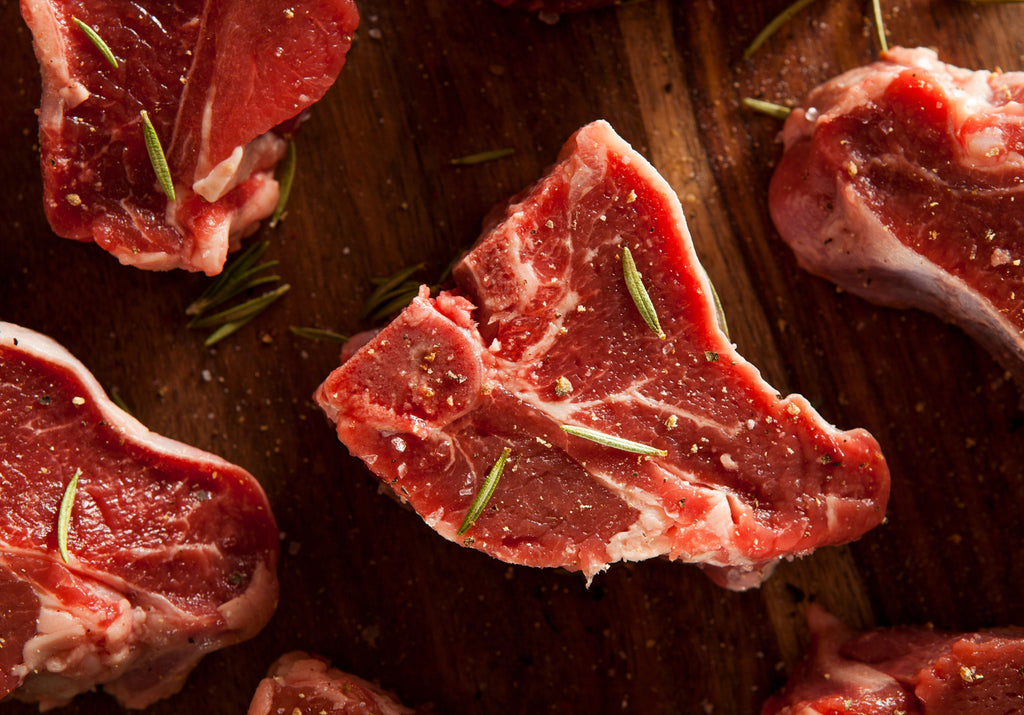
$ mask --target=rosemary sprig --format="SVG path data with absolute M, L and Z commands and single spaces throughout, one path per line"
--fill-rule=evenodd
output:
M 787 119 L 793 110 L 789 107 L 750 97 L 744 97 L 742 101 L 743 105 L 749 109 L 782 120 Z
M 881 51 L 884 54 L 888 52 L 888 47 L 880 3 L 880 0 L 872 0 L 875 25 L 877 35 Z
M 269 223 L 270 228 L 275 228 L 279 221 L 283 218 L 294 180 L 296 165 L 296 150 L 294 141 L 289 141 L 287 152 L 280 167 L 281 176 L 279 182 L 279 194 L 278 201 L 272 214 Z
M 99 51 L 109 64 L 116 70 L 119 66 L 118 61 L 110 48 L 107 44 L 93 28 L 75 16 L 72 16 L 72 20 L 76 26 L 80 29 Z
M 493 161 L 512 155 L 515 150 L 509 147 L 479 152 L 451 159 L 449 164 L 463 166 L 475 165 Z
M 290 326 L 289 329 L 294 335 L 311 340 L 342 343 L 347 342 L 349 338 L 347 336 L 325 329 L 310 327 L 294 326 Z
M 643 319 L 655 334 L 661 339 L 666 339 L 666 335 L 662 329 L 654 306 L 640 276 L 628 247 L 624 245 L 622 251 L 621 259 L 624 278 L 628 291 Z
M 209 316 L 197 318 L 189 323 L 189 327 L 196 328 L 207 328 L 220 325 L 204 342 L 205 347 L 209 347 L 232 334 L 251 320 L 259 315 L 273 303 L 290 290 L 290 284 L 284 284 L 272 290 L 232 307 Z
M 133 415 L 127 404 L 116 389 L 109 393 L 109 397 L 114 404 L 124 412 L 129 415 Z
M 209 309 L 225 302 L 245 291 L 263 284 L 279 280 L 279 276 L 256 276 L 261 272 L 277 265 L 277 261 L 269 261 L 258 266 L 254 265 L 262 256 L 269 246 L 269 242 L 266 241 L 252 245 L 234 259 L 202 294 L 186 308 L 186 315 L 197 316 Z
M 743 54 L 743 59 L 748 59 L 773 35 L 794 16 L 806 7 L 813 3 L 816 0 L 796 0 L 766 25 L 745 50 Z
M 569 434 L 589 440 L 605 446 L 623 451 L 644 455 L 666 457 L 668 453 L 667 451 L 588 428 L 568 425 L 562 425 L 561 429 Z
M 374 280 L 376 287 L 366 301 L 360 314 L 361 319 L 371 315 L 375 321 L 388 315 L 396 309 L 411 301 L 417 293 L 420 283 L 409 278 L 413 275 L 424 268 L 423 262 L 402 269 L 389 277 Z
M 457 532 L 457 536 L 461 536 L 471 528 L 487 504 L 494 492 L 508 458 L 511 452 L 510 448 L 506 446 L 496 462 L 487 475 L 482 486 L 478 492 Z
M 170 201 L 175 201 L 175 190 L 166 158 L 158 136 L 147 111 L 144 109 L 139 112 L 142 119 L 145 144 L 155 173 L 163 191 Z
M 74 475 L 66 486 L 59 506 L 57 532 L 59 553 L 65 563 L 69 563 L 68 542 L 68 537 L 71 515 L 77 489 L 78 481 L 82 473 L 80 469 L 76 469 Z

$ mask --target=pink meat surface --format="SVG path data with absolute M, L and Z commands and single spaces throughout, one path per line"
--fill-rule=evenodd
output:
M 332 667 L 322 658 L 295 651 L 283 656 L 275 662 L 266 678 L 259 683 L 247 715 L 275 715 L 282 713 L 289 715 L 429 715 L 433 710 L 420 708 L 415 710 L 405 707 L 392 695 L 366 681 Z
M 898 307 L 919 307 L 959 324 L 1024 383 L 1024 72 L 995 73 L 962 69 L 940 62 L 933 50 L 896 48 L 884 55 L 882 60 L 844 74 L 815 89 L 789 117 L 782 132 L 786 151 L 771 181 L 770 208 L 775 225 L 804 268 L 876 303 Z
M 180 690 L 187 675 L 204 654 L 255 635 L 269 619 L 277 602 L 278 533 L 265 494 L 255 479 L 244 470 L 213 455 L 154 434 L 113 404 L 81 363 L 51 339 L 8 323 L 0 323 L 0 613 L 0 698 L 8 693 L 46 708 L 64 704 L 77 694 L 101 685 L 125 707 L 140 708 Z M 66 486 L 76 472 L 80 474 L 67 534 L 68 562 L 59 555 L 58 512 Z
M 807 609 L 813 639 L 808 652 L 783 691 L 769 699 L 762 710 L 763 715 L 891 715 L 898 713 L 930 715 L 1001 715 L 1024 712 L 1024 627 L 979 633 L 961 633 L 906 627 L 880 630 L 857 634 L 818 606 Z
M 759 584 L 778 560 L 854 539 L 883 520 L 889 487 L 888 469 L 874 439 L 862 430 L 840 431 L 823 421 L 802 396 L 780 397 L 736 351 L 718 323 L 712 289 L 695 255 L 678 199 L 665 180 L 603 121 L 577 131 L 549 174 L 513 201 L 453 271 L 460 290 L 430 298 L 425 289 L 401 315 L 326 379 L 315 395 L 347 447 L 443 536 L 512 563 L 583 571 L 589 579 L 615 561 L 663 556 L 702 564 L 719 583 L 735 589 Z M 668 338 L 660 339 L 644 322 L 626 288 L 620 256 L 625 245 L 631 250 Z M 486 475 L 506 446 L 512 451 L 490 503 L 469 531 L 457 533 Z M 565 433 L 562 425 L 591 428 L 667 451 L 667 457 L 638 456 Z
M 81 241 L 94 241 L 126 264 L 157 270 L 180 268 L 217 275 L 222 269 L 228 251 L 273 211 L 279 195 L 273 168 L 286 152 L 286 132 L 297 128 L 299 115 L 326 92 L 341 70 L 358 21 L 354 0 L 185 0 L 176 3 L 120 0 L 98 3 L 79 0 L 21 0 L 22 14 L 32 32 L 44 83 L 40 115 L 40 142 L 46 216 L 57 235 Z M 169 201 L 158 182 L 144 142 L 140 110 L 147 110 L 164 148 L 175 190 L 175 201 Z M 97 30 L 120 64 L 115 70 L 71 18 L 77 18 Z

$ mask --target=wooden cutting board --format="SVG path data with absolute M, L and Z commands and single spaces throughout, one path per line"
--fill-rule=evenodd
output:
M 921 313 L 877 308 L 801 271 L 768 219 L 766 187 L 780 152 L 777 121 L 743 109 L 745 95 L 789 104 L 829 77 L 875 58 L 869 1 L 818 0 L 748 61 L 742 49 L 789 0 L 647 0 L 546 23 L 484 0 L 361 0 L 362 26 L 341 79 L 314 111 L 298 139 L 298 171 L 287 218 L 278 228 L 259 231 L 291 292 L 259 319 L 211 350 L 186 323 L 184 308 L 209 282 L 201 276 L 124 268 L 98 248 L 53 237 L 43 216 L 34 113 L 41 90 L 29 35 L 14 0 L 1 0 L 0 117 L 0 317 L 49 334 L 69 348 L 153 430 L 225 456 L 259 477 L 276 511 L 282 538 L 281 603 L 271 625 L 252 642 L 206 657 L 178 696 L 153 706 L 152 713 L 240 713 L 269 664 L 287 649 L 304 648 L 397 692 L 408 704 L 433 702 L 441 713 L 753 713 L 783 681 L 805 642 L 800 605 L 814 598 L 855 627 L 928 622 L 961 630 L 1023 622 L 1024 391 L 959 330 Z M 381 494 L 367 470 L 340 445 L 310 395 L 338 361 L 338 346 L 292 336 L 288 326 L 314 326 L 351 334 L 370 325 L 358 315 L 376 277 L 422 261 L 421 279 L 433 282 L 455 254 L 472 242 L 489 207 L 535 180 L 573 130 L 595 118 L 606 118 L 668 178 L 682 201 L 699 254 L 720 294 L 739 350 L 781 391 L 801 391 L 837 426 L 869 428 L 889 458 L 893 488 L 887 523 L 849 547 L 829 548 L 782 567 L 761 589 L 737 594 L 713 586 L 695 567 L 662 561 L 614 566 L 588 589 L 578 574 L 509 566 L 439 538 L 413 513 Z M 1024 68 L 1024 7 L 972 5 L 950 0 L 884 2 L 890 43 L 937 46 L 943 59 L 968 67 Z M 66 713 L 118 713 L 112 698 L 94 693 L 78 698 Z M 508 146 L 513 156 L 477 166 L 452 166 L 455 157 Z M 29 705 L 3 704 L 4 713 L 33 713 Z

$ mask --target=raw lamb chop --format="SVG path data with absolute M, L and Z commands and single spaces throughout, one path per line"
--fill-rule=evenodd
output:
M 322 713 L 345 715 L 429 715 L 430 709 L 410 709 L 398 702 L 394 696 L 355 676 L 331 667 L 321 658 L 296 651 L 283 656 L 272 666 L 268 675 L 258 686 L 247 715 L 276 715 L 281 712 L 290 715 L 318 715 Z
M 955 322 L 982 344 L 1024 384 L 1024 82 L 1024 72 L 998 73 L 965 70 L 940 62 L 930 49 L 896 49 L 889 51 L 880 61 L 844 74 L 815 89 L 786 121 L 783 136 L 786 151 L 771 181 L 770 208 L 776 226 L 804 268 L 874 302 L 895 307 L 918 307 Z
M 1024 628 L 1004 629 L 978 633 L 959 633 L 920 628 L 894 628 L 857 634 L 817 605 L 808 608 L 808 619 L 812 632 L 812 643 L 804 660 L 793 673 L 785 689 L 765 702 L 761 715 L 838 715 L 843 712 L 864 715 L 924 714 L 929 715 L 1003 715 L 1024 712 Z
M 401 315 L 325 380 L 315 397 L 336 426 L 340 440 L 440 534 L 508 562 L 581 571 L 590 579 L 612 562 L 664 556 L 704 565 L 716 581 L 732 589 L 759 585 L 778 560 L 854 539 L 883 520 L 889 487 L 888 469 L 874 439 L 862 430 L 843 432 L 824 422 L 802 396 L 780 397 L 736 351 L 719 325 L 712 289 L 695 255 L 678 199 L 663 178 L 603 121 L 578 130 L 546 177 L 515 199 L 453 270 L 460 290 L 429 297 L 426 287 Z M 621 257 L 628 246 L 642 275 L 666 338 L 648 327 L 628 291 Z M 506 448 L 511 451 L 490 502 L 467 532 L 462 524 L 488 473 Z M 562 427 L 591 429 L 642 444 L 646 457 L 566 433 Z
M 180 690 L 187 675 L 204 654 L 255 635 L 269 619 L 277 602 L 278 533 L 264 491 L 250 474 L 220 458 L 154 434 L 113 404 L 83 365 L 50 338 L 7 323 L 0 323 L 0 624 L 0 698 L 8 693 L 46 708 L 65 704 L 76 694 L 101 685 L 125 707 L 140 708 Z M 62 531 L 61 504 L 71 507 L 67 530 Z M 75 474 L 78 489 L 64 497 Z
M 179 2 L 108 0 L 102 3 L 77 0 L 21 0 L 22 15 L 32 31 L 44 85 L 40 116 L 40 142 L 46 216 L 57 235 L 81 241 L 94 241 L 123 263 L 154 270 L 181 268 L 213 275 L 221 272 L 227 252 L 274 210 L 279 194 L 272 171 L 287 149 L 287 133 L 298 127 L 299 115 L 324 94 L 339 74 L 359 19 L 353 0 L 186 0 Z M 146 110 L 165 151 L 174 193 L 173 201 L 163 192 L 144 142 L 142 111 Z M 115 69 L 72 18 L 76 18 L 97 32 L 118 61 Z

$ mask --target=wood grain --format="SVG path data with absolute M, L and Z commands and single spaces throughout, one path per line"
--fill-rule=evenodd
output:
M 149 428 L 222 455 L 252 471 L 265 486 L 282 530 L 281 603 L 271 625 L 251 643 L 206 657 L 181 694 L 150 709 L 154 713 L 242 713 L 265 668 L 286 649 L 307 648 L 395 691 L 409 704 L 432 702 L 443 713 L 752 713 L 783 680 L 805 642 L 799 604 L 815 598 L 854 626 L 924 622 L 964 629 L 1024 622 L 1021 510 L 1024 506 L 1024 391 L 959 330 L 918 312 L 879 309 L 799 270 L 767 217 L 766 186 L 780 153 L 778 122 L 742 109 L 744 95 L 790 104 L 828 77 L 876 57 L 867 1 L 821 0 L 795 18 L 749 61 L 741 57 L 747 43 L 789 0 L 650 0 L 563 18 L 554 26 L 483 0 L 361 0 L 362 28 L 340 81 L 314 110 L 298 140 L 298 174 L 287 218 L 276 230 L 260 229 L 292 292 L 261 318 L 212 350 L 185 327 L 184 308 L 207 284 L 200 275 L 146 273 L 121 266 L 98 248 L 55 238 L 43 218 L 34 111 L 39 99 L 38 70 L 16 1 L 0 0 L 1 65 L 0 192 L 0 317 L 49 334 L 70 348 Z M 588 590 L 578 575 L 508 566 L 438 538 L 412 513 L 382 495 L 362 464 L 348 456 L 309 396 L 338 361 L 337 346 L 293 337 L 291 324 L 352 333 L 369 326 L 358 317 L 372 278 L 421 261 L 428 281 L 475 238 L 488 208 L 535 180 L 576 127 L 604 117 L 659 168 L 680 195 L 699 254 L 721 295 L 736 344 L 778 390 L 803 392 L 837 426 L 865 426 L 878 438 L 892 467 L 893 489 L 887 523 L 849 547 L 827 549 L 783 567 L 759 590 L 734 594 L 715 587 L 694 567 L 659 561 L 614 566 Z M 884 2 L 890 44 L 938 46 L 942 59 L 969 67 L 1024 69 L 1024 7 L 972 5 L 951 0 Z M 514 147 L 513 157 L 473 167 L 452 167 L 450 158 L 498 147 Z M 66 708 L 69 713 L 117 713 L 113 699 L 90 693 Z M 33 713 L 30 706 L 6 703 L 4 712 Z

